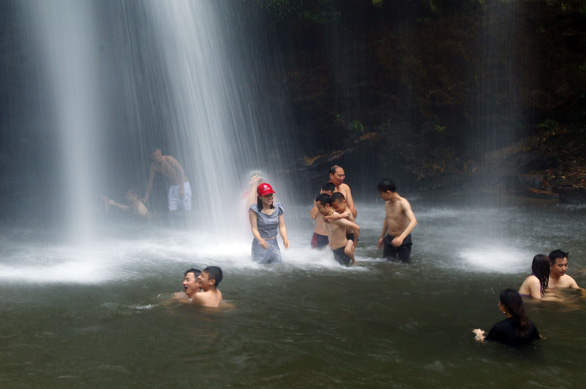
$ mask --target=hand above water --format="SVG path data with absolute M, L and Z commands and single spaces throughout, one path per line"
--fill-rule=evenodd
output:
M 484 341 L 485 337 L 484 335 L 485 331 L 481 329 L 475 329 L 471 332 L 475 333 L 475 340 L 480 341 L 480 342 Z

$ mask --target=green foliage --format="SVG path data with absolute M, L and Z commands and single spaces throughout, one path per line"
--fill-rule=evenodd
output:
M 552 119 L 546 119 L 545 121 L 537 125 L 537 128 L 540 130 L 554 130 L 558 123 Z
M 355 131 L 356 133 L 361 135 L 364 134 L 364 127 L 362 123 L 360 121 L 356 120 L 353 120 L 348 123 L 349 127 Z
M 434 129 L 437 133 L 442 134 L 446 131 L 447 128 L 444 126 L 438 125 L 434 125 Z
M 336 0 L 252 0 L 258 6 L 266 11 L 276 19 L 283 19 L 289 17 L 298 17 L 312 21 L 319 24 L 325 24 L 339 22 L 341 15 Z

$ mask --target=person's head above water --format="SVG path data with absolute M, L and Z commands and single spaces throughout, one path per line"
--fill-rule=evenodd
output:
M 335 165 L 330 168 L 329 173 L 329 177 L 331 182 L 335 184 L 336 187 L 338 187 L 344 182 L 345 178 L 345 172 L 343 168 L 338 165 Z
M 204 269 L 201 273 L 199 277 L 200 282 L 203 289 L 207 291 L 210 288 L 217 288 L 219 284 L 223 278 L 223 274 L 221 268 L 216 266 L 209 266 Z
M 134 188 L 131 188 L 127 190 L 125 197 L 127 201 L 132 202 L 138 200 L 139 196 L 138 194 L 138 190 Z
M 336 188 L 335 184 L 331 182 L 329 182 L 322 185 L 321 192 L 327 194 L 331 196 L 334 192 Z
M 315 198 L 317 208 L 322 215 L 329 215 L 333 212 L 332 205 L 332 201 L 330 196 L 326 194 L 320 194 Z
M 195 293 L 199 292 L 200 286 L 198 278 L 202 272 L 198 269 L 191 268 L 186 271 L 185 270 L 183 284 L 184 290 L 188 297 L 192 298 Z
M 568 259 L 569 253 L 558 249 L 553 251 L 549 254 L 550 266 L 551 264 L 550 271 L 550 275 L 554 278 L 558 278 L 562 276 L 566 273 L 568 266 Z
M 380 181 L 378 185 L 378 191 L 382 193 L 382 192 L 386 192 L 388 191 L 394 193 L 398 192 L 395 184 L 392 180 L 387 178 Z
M 257 189 L 258 198 L 257 196 L 257 208 L 260 212 L 265 206 L 273 210 L 274 206 L 273 195 L 275 192 L 269 184 L 265 183 L 260 183 Z
M 338 192 L 335 192 L 331 197 L 331 201 L 332 205 L 336 211 L 337 212 L 341 213 L 342 211 L 343 213 L 346 208 L 346 202 L 345 197 L 342 193 Z
M 162 153 L 159 147 L 154 147 L 151 151 L 149 155 L 151 159 L 156 161 L 160 161 L 161 157 L 162 157 Z
M 499 308 L 506 314 L 510 315 L 513 319 L 515 323 L 517 335 L 522 336 L 526 333 L 527 327 L 529 324 L 529 320 L 525 313 L 522 299 L 519 293 L 515 290 L 508 288 L 501 291 L 499 298 Z
M 531 268 L 533 275 L 539 279 L 541 286 L 541 290 L 542 294 L 545 293 L 548 286 L 550 271 L 550 261 L 549 257 L 543 254 L 538 254 L 533 257 Z

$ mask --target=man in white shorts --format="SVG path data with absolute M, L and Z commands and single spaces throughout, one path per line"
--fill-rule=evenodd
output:
M 169 183 L 168 200 L 168 207 L 170 211 L 176 211 L 180 209 L 187 211 L 191 211 L 191 199 L 192 195 L 190 185 L 185 175 L 183 168 L 176 159 L 171 156 L 164 156 L 158 147 L 150 154 L 152 161 L 150 168 L 150 173 L 145 196 L 142 200 L 145 204 L 148 200 L 149 194 L 152 188 L 155 173 L 161 173 Z

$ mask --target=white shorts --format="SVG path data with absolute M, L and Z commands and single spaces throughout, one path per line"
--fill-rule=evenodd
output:
M 189 182 L 185 182 L 183 185 L 184 189 L 184 195 L 182 198 L 179 196 L 180 184 L 170 186 L 168 193 L 168 207 L 170 211 L 175 211 L 181 209 L 187 211 L 191 211 L 191 199 L 192 195 L 191 188 Z

